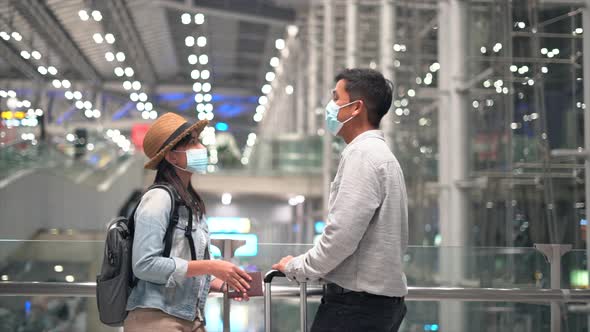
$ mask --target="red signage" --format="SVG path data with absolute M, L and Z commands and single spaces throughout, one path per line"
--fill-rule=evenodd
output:
M 146 134 L 150 126 L 150 124 L 134 124 L 131 130 L 131 140 L 137 149 L 143 149 L 143 141 Z

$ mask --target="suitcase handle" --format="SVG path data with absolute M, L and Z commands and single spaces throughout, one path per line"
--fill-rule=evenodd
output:
M 278 270 L 270 270 L 270 271 L 266 273 L 264 279 L 264 283 L 271 283 L 274 277 L 286 277 L 284 273 Z
M 265 289 L 264 296 L 265 300 L 264 304 L 265 314 L 265 332 L 271 332 L 271 283 L 274 277 L 287 277 L 283 272 L 276 270 L 271 270 L 265 274 L 264 281 Z M 308 283 L 304 282 L 299 283 L 300 287 L 300 323 L 302 332 L 307 332 L 307 284 Z

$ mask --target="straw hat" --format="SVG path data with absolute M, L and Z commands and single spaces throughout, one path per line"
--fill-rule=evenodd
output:
M 181 116 L 174 113 L 166 113 L 155 121 L 146 133 L 143 143 L 143 148 L 146 155 L 150 160 L 143 166 L 147 169 L 157 169 L 158 165 L 165 156 L 167 152 L 171 150 L 175 145 L 185 137 L 195 131 L 198 136 L 208 123 L 205 119 L 193 124 L 188 122 Z

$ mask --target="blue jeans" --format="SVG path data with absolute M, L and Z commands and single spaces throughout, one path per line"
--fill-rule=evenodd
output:
M 325 294 L 322 299 L 311 328 L 311 332 L 397 332 L 406 314 L 407 309 L 405 305 L 404 298 L 391 298 L 362 293 L 353 292 L 344 294 Z

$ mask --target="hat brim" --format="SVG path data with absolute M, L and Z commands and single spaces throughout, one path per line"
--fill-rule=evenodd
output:
M 194 124 L 184 131 L 173 140 L 160 151 L 144 165 L 144 168 L 149 169 L 155 170 L 166 154 L 168 152 L 179 142 L 185 137 L 195 130 L 198 136 L 209 123 L 207 120 L 201 120 Z

